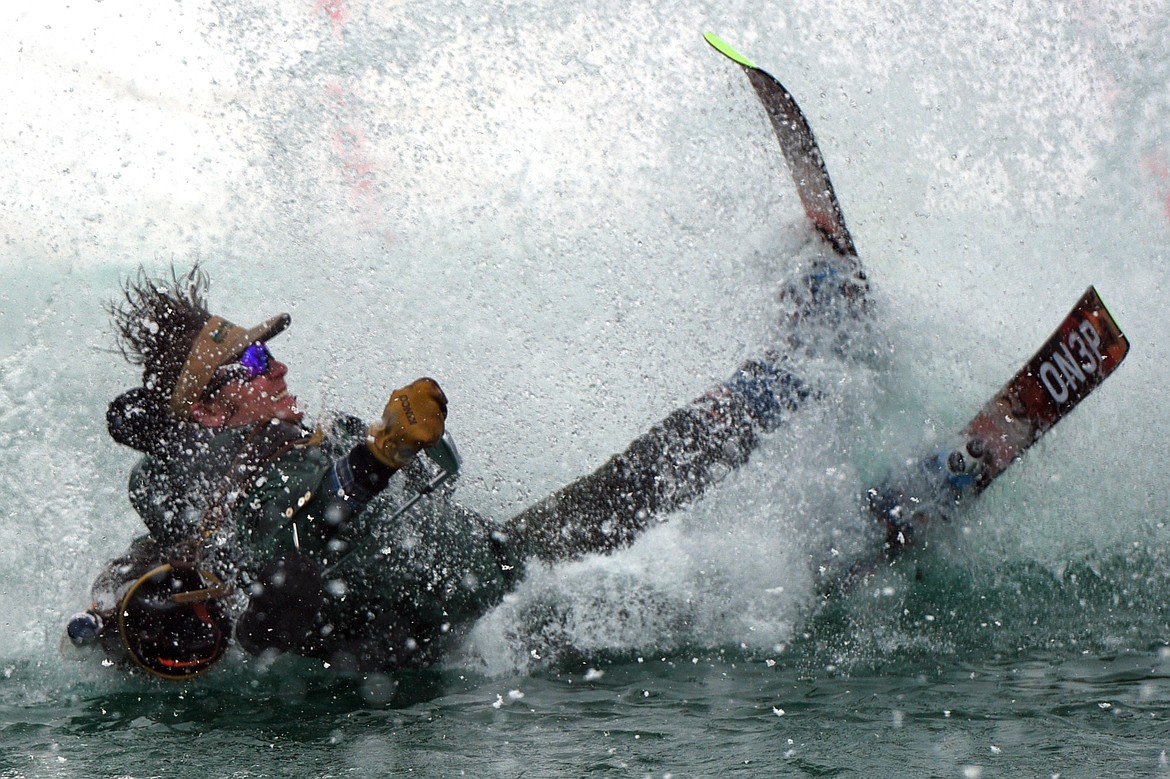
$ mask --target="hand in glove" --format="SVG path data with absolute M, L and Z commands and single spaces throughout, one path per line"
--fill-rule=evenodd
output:
M 403 388 L 394 390 L 380 420 L 369 427 L 366 443 L 376 458 L 384 464 L 397 470 L 409 464 L 421 449 L 435 445 L 442 438 L 447 410 L 447 399 L 438 384 L 430 378 L 421 378 Z

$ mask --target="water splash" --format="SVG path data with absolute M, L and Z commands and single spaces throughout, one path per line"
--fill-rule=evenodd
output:
M 317 412 L 330 407 L 375 414 L 389 388 L 422 372 L 439 375 L 453 400 L 452 425 L 469 460 L 462 499 L 501 518 L 593 467 L 666 412 L 717 382 L 769 337 L 783 265 L 806 237 L 765 122 L 739 74 L 706 52 L 699 33 L 714 23 L 796 91 L 822 141 L 844 208 L 884 304 L 880 364 L 847 372 L 840 404 L 767 447 L 717 495 L 617 557 L 542 571 L 476 631 L 467 662 L 512 669 L 536 651 L 632 651 L 652 645 L 800 645 L 822 556 L 856 548 L 858 488 L 925 442 L 946 435 L 1012 372 L 1086 284 L 1095 281 L 1136 344 L 1127 368 L 1014 471 L 946 541 L 963 552 L 946 563 L 1007 571 L 1004 593 L 1047 570 L 1077 570 L 1113 548 L 1130 549 L 1104 579 L 1115 585 L 1159 562 L 1166 542 L 1165 446 L 1150 388 L 1164 386 L 1165 187 L 1156 165 L 1168 143 L 1164 3 L 1140 2 L 1098 13 L 1075 3 L 1064 17 L 1039 4 L 973 5 L 945 15 L 910 2 L 896 17 L 872 2 L 826 11 L 810 0 L 778 10 L 752 3 L 559 6 L 511 1 L 489 12 L 471 3 L 284 2 L 209 2 L 142 9 L 128 22 L 109 4 L 25 7 L 4 60 L 23 75 L 4 84 L 8 104 L 28 107 L 0 121 L 12 174 L 4 182 L 6 255 L 0 260 L 0 458 L 4 507 L 0 656 L 50 658 L 59 626 L 101 562 L 139 530 L 120 493 L 130 461 L 104 437 L 103 405 L 135 377 L 109 353 L 102 304 L 139 260 L 158 267 L 203 258 L 215 280 L 213 303 L 238 322 L 291 309 L 297 325 L 274 345 L 295 369 L 295 388 Z M 858 657 L 940 641 L 928 623 L 898 622 Z M 828 657 L 851 657 L 843 644 L 867 625 L 859 600 L 854 618 L 813 622 Z M 975 586 L 934 609 L 942 614 L 980 604 Z M 1007 636 L 1062 630 L 1036 613 L 1038 628 L 1008 621 Z M 1123 637 L 1128 628 L 1103 605 L 1092 619 Z M 561 622 L 534 619 L 546 604 Z M 1057 577 L 1057 600 L 1074 590 Z

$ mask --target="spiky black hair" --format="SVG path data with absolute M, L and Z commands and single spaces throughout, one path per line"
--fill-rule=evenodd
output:
M 206 273 L 196 264 L 188 272 L 180 275 L 173 267 L 169 277 L 151 277 L 143 267 L 122 285 L 122 298 L 111 302 L 108 309 L 115 328 L 119 351 L 130 364 L 143 366 L 142 383 L 147 392 L 160 397 L 169 398 L 196 337 L 210 318 L 206 300 L 209 281 Z

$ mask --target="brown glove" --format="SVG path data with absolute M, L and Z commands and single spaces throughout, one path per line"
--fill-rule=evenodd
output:
M 384 410 L 381 420 L 370 426 L 366 441 L 369 448 L 377 459 L 386 465 L 398 469 L 407 466 L 422 449 L 436 444 L 443 435 L 447 408 L 447 399 L 438 384 L 431 378 L 421 378 L 403 388 L 394 391 Z

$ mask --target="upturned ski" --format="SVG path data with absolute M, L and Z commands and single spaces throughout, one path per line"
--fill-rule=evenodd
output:
M 796 323 L 810 319 L 833 321 L 845 309 L 864 316 L 868 303 L 868 281 L 847 227 L 821 152 L 808 122 L 792 95 L 780 82 L 750 61 L 713 33 L 705 33 L 705 40 L 719 52 L 743 68 L 772 125 L 807 219 L 827 248 L 828 257 L 816 260 L 804 278 L 781 292 L 793 307 L 792 322 Z
M 1116 370 L 1128 353 L 1129 343 L 1093 287 L 1089 288 L 1050 338 L 1020 370 L 983 407 L 952 442 L 921 462 L 919 470 L 887 486 L 869 491 L 869 507 L 885 526 L 892 551 L 909 542 L 913 533 L 934 519 L 945 519 L 956 506 L 985 490 L 1002 472 Z
M 776 79 L 743 56 L 715 34 L 708 32 L 703 36 L 709 44 L 722 54 L 743 67 L 767 114 L 775 131 L 807 217 L 835 252 L 843 257 L 857 259 L 857 253 L 851 236 L 847 228 L 821 152 L 806 118 L 789 91 Z
M 867 491 L 870 510 L 886 528 L 892 553 L 910 542 L 912 533 L 933 519 L 947 518 L 957 505 L 981 493 L 997 477 L 1118 367 L 1128 353 L 1128 342 L 1091 286 L 1053 335 L 1028 362 L 948 444 L 884 486 Z M 744 69 L 775 131 L 808 220 L 840 261 L 818 267 L 807 277 L 813 303 L 839 295 L 851 303 L 864 302 L 868 285 L 821 153 L 806 117 L 786 87 L 711 32 L 703 37 L 715 49 Z

